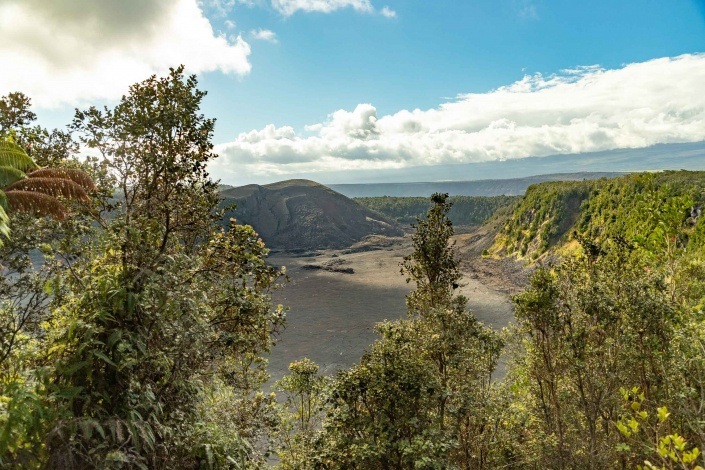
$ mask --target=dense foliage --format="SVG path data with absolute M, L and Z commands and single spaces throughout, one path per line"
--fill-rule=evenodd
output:
M 670 226 L 687 218 L 693 230 L 685 230 L 680 233 L 678 243 L 687 242 L 692 235 L 699 247 L 702 243 L 703 226 L 699 216 L 705 202 L 705 172 L 669 171 L 659 173 L 634 174 L 618 178 L 587 181 L 542 183 L 530 186 L 511 217 L 504 226 L 490 252 L 502 255 L 506 254 L 536 259 L 554 247 L 585 237 L 598 242 L 613 237 L 622 237 L 640 245 L 660 244 L 664 249 L 667 237 L 656 224 L 656 215 L 665 211 L 671 213 Z
M 515 298 L 517 324 L 514 364 L 505 383 L 515 415 L 503 431 L 511 466 L 543 468 L 698 468 L 703 465 L 702 450 L 705 425 L 705 368 L 703 297 L 705 250 L 700 237 L 702 222 L 700 216 L 705 175 L 697 172 L 667 172 L 658 174 L 643 174 L 593 182 L 539 185 L 532 188 L 496 241 L 495 247 L 503 245 L 508 253 L 514 252 L 517 243 L 537 254 L 548 249 L 561 260 L 557 265 L 538 268 L 527 291 Z M 542 246 L 528 241 L 547 236 L 551 244 Z
M 265 461 L 260 437 L 274 415 L 272 399 L 259 391 L 266 377 L 262 354 L 271 346 L 270 336 L 283 321 L 283 308 L 273 308 L 268 295 L 280 273 L 264 263 L 265 247 L 250 227 L 231 224 L 226 232 L 218 226 L 216 186 L 204 171 L 211 154 L 213 122 L 197 112 L 204 93 L 196 89 L 195 78 L 184 78 L 179 68 L 163 79 L 154 77 L 133 86 L 115 109 L 77 111 L 72 128 L 83 144 L 96 149 L 102 157 L 91 169 L 102 188 L 112 188 L 96 194 L 92 210 L 63 222 L 46 219 L 12 219 L 13 234 L 2 254 L 4 267 L 2 315 L 16 339 L 3 345 L 0 456 L 2 465 L 44 468 L 186 468 L 258 465 Z M 37 247 L 45 254 L 38 269 L 33 269 L 30 256 Z M 39 140 L 53 134 L 38 132 Z
M 453 196 L 448 199 L 452 205 L 448 217 L 454 225 L 480 225 L 490 218 L 499 208 L 511 206 L 519 200 L 520 196 L 494 196 L 490 197 L 476 196 Z M 401 223 L 413 223 L 420 218 L 431 208 L 432 204 L 428 198 L 422 197 L 359 197 L 354 200 L 372 210 L 376 211 Z

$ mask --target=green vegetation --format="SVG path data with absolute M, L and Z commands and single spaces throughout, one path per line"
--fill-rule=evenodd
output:
M 494 196 L 490 197 L 476 196 L 456 196 L 448 198 L 452 206 L 447 216 L 454 225 L 480 225 L 490 218 L 499 208 L 511 206 L 521 199 L 519 196 Z M 418 197 L 362 197 L 353 199 L 369 209 L 376 211 L 401 223 L 413 224 L 431 208 L 431 203 L 428 198 Z
M 612 238 L 620 238 L 649 249 L 654 254 L 662 250 L 670 251 L 669 244 L 686 245 L 692 240 L 698 247 L 702 245 L 703 224 L 699 216 L 705 202 L 705 172 L 669 171 L 669 172 L 636 174 L 613 179 L 575 182 L 544 183 L 531 186 L 511 217 L 504 226 L 490 252 L 499 255 L 512 255 L 533 260 L 552 250 L 570 249 L 581 238 L 589 238 L 597 243 Z M 678 232 L 664 233 L 665 226 Z M 661 221 L 661 217 L 668 217 L 673 220 Z M 687 219 L 689 224 L 681 226 Z
M 204 167 L 211 158 L 213 122 L 197 112 L 204 93 L 178 69 L 165 78 L 153 77 L 133 87 L 114 109 L 78 111 L 72 127 L 84 145 L 97 149 L 105 158 L 85 164 L 99 186 L 90 211 L 62 222 L 46 218 L 12 217 L 13 235 L 0 253 L 6 270 L 2 279 L 2 354 L 0 358 L 0 463 L 7 467 L 38 468 L 212 468 L 263 463 L 266 449 L 259 447 L 264 430 L 275 415 L 272 398 L 261 394 L 266 362 L 260 357 L 271 345 L 270 335 L 283 323 L 283 309 L 272 306 L 267 291 L 274 286 L 280 272 L 264 264 L 266 249 L 250 227 L 233 225 L 225 232 L 218 225 L 216 184 L 209 180 Z M 30 255 L 38 247 L 44 255 L 43 265 L 33 270 Z M 13 132 L 45 141 L 49 132 L 31 133 L 20 127 Z M 107 198 L 118 187 L 118 199 Z M 66 166 L 79 164 L 67 157 Z
M 10 129 L 0 132 L 0 236 L 9 237 L 10 232 L 8 212 L 25 212 L 40 216 L 52 216 L 58 219 L 66 218 L 68 211 L 59 198 L 73 200 L 88 201 L 88 192 L 97 189 L 89 175 L 79 169 L 65 168 L 58 169 L 50 168 L 40 168 L 28 154 L 24 148 L 15 142 L 15 133 Z M 1 100 L 3 108 L 9 108 L 12 95 Z M 24 115 L 19 111 L 18 116 Z
M 6 215 L 13 231 L 0 250 L 0 468 L 73 469 L 264 468 L 273 452 L 281 469 L 583 469 L 632 468 L 701 470 L 705 464 L 705 227 L 701 215 L 705 191 L 705 173 L 670 172 L 588 182 L 550 183 L 532 186 L 507 220 L 488 255 L 551 256 L 555 263 L 537 268 L 528 289 L 514 298 L 517 324 L 500 333 L 483 326 L 466 308 L 468 300 L 456 292 L 462 275 L 452 242 L 451 197 L 435 193 L 415 228 L 412 253 L 401 262 L 401 273 L 416 287 L 406 298 L 408 318 L 376 325 L 379 338 L 356 365 L 331 377 L 320 376 L 318 366 L 307 358 L 291 363 L 290 374 L 274 385 L 282 397 L 261 392 L 267 377 L 265 356 L 284 321 L 285 307 L 272 305 L 270 294 L 283 274 L 265 263 L 267 249 L 251 227 L 231 223 L 223 230 L 216 185 L 207 175 L 214 121 L 198 113 L 203 94 L 181 68 L 134 85 L 114 109 L 77 111 L 70 134 L 29 127 L 34 119 L 27 99 L 18 93 L 0 99 L 0 128 L 10 162 L 30 161 L 55 168 L 35 177 L 67 179 L 91 188 L 77 199 L 64 183 L 38 184 L 32 190 L 56 197 L 72 217 L 45 217 L 52 212 L 10 210 Z M 102 156 L 78 161 L 76 139 Z M 495 370 L 503 354 L 508 369 L 505 377 Z

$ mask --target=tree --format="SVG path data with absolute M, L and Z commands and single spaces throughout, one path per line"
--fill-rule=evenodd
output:
M 454 290 L 458 287 L 458 282 L 461 277 L 457 260 L 453 252 L 453 246 L 450 242 L 453 232 L 452 222 L 447 216 L 452 204 L 448 201 L 448 194 L 435 193 L 431 197 L 432 205 L 424 219 L 418 219 L 412 239 L 414 250 L 411 254 L 405 257 L 401 267 L 401 273 L 407 277 L 407 282 L 415 281 L 417 287 L 407 298 L 407 307 L 410 314 L 422 314 L 430 309 L 444 307 L 451 304 Z
M 323 409 L 325 402 L 327 379 L 319 374 L 319 366 L 307 358 L 301 360 L 292 362 L 289 366 L 290 374 L 278 381 L 275 386 L 279 391 L 284 392 L 286 399 L 281 411 L 276 434 L 277 448 L 276 452 L 279 458 L 279 469 L 296 469 L 301 470 L 313 467 L 314 438 L 321 423 Z
M 432 468 L 445 468 L 450 444 L 439 430 L 435 413 L 437 400 L 443 394 L 433 369 L 419 352 L 412 320 L 380 323 L 376 328 L 381 338 L 374 343 L 358 364 L 338 375 L 332 385 L 330 403 L 318 443 L 318 457 L 321 467 L 336 469 L 367 468 L 393 469 Z
M 567 259 L 552 270 L 542 269 L 537 271 L 528 290 L 515 298 L 517 320 L 527 335 L 524 367 L 529 380 L 529 393 L 541 426 L 537 432 L 547 436 L 541 451 L 543 465 L 553 468 L 603 468 L 617 465 L 620 457 L 614 452 L 617 436 L 613 427 L 621 408 L 620 387 L 638 386 L 648 399 L 657 402 L 665 402 L 672 393 L 673 339 L 682 313 L 681 306 L 672 300 L 661 272 L 644 264 L 638 252 L 618 240 L 599 246 L 584 238 L 582 255 Z
M 266 248 L 251 227 L 231 223 L 227 231 L 218 225 L 216 184 L 209 179 L 205 167 L 213 157 L 211 139 L 214 122 L 198 112 L 202 96 L 194 77 L 185 78 L 181 67 L 162 78 L 152 77 L 134 86 L 114 109 L 78 111 L 72 127 L 85 145 L 97 149 L 103 157 L 101 164 L 117 192 L 111 201 L 103 191 L 92 215 L 96 221 L 70 233 L 70 255 L 42 288 L 50 294 L 41 306 L 46 312 L 43 323 L 35 325 L 39 362 L 45 378 L 36 393 L 53 411 L 30 437 L 38 442 L 37 450 L 24 467 L 73 468 L 115 467 L 136 468 L 165 468 L 221 467 L 241 463 L 250 467 L 263 463 L 264 450 L 258 448 L 267 425 L 275 420 L 272 399 L 261 394 L 266 362 L 261 356 L 271 345 L 271 335 L 284 321 L 284 308 L 272 306 L 268 293 L 281 273 L 265 263 Z
M 489 430 L 487 409 L 490 401 L 491 377 L 503 345 L 496 333 L 485 327 L 466 309 L 468 299 L 453 294 L 462 275 L 450 240 L 453 233 L 452 223 L 446 218 L 450 207 L 446 195 L 433 194 L 432 206 L 424 220 L 419 220 L 413 239 L 413 251 L 402 263 L 402 273 L 416 283 L 416 289 L 407 296 L 408 319 L 382 323 L 376 327 L 381 337 L 355 367 L 338 375 L 332 386 L 331 400 L 320 441 L 322 461 L 328 468 L 352 468 L 357 465 L 367 468 L 404 469 L 411 468 L 488 467 Z
M 36 114 L 30 110 L 31 102 L 27 96 L 19 92 L 14 92 L 0 98 L 0 135 L 4 135 L 10 132 L 18 129 L 27 128 L 30 123 L 36 120 Z

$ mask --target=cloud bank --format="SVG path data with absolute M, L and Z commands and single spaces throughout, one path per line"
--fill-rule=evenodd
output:
M 98 99 L 116 99 L 133 83 L 141 80 L 153 73 L 164 73 L 169 67 L 182 63 L 187 64 L 189 73 L 216 71 L 241 76 L 249 73 L 251 66 L 248 59 L 251 47 L 240 37 L 229 38 L 215 33 L 196 0 L 0 0 L 0 63 L 4 64 L 0 79 L 0 95 L 19 90 L 29 95 L 37 107 L 51 107 L 89 102 Z
M 641 148 L 660 143 L 695 142 L 705 140 L 705 54 L 690 54 L 671 58 L 661 58 L 609 70 L 596 66 L 580 67 L 549 76 L 536 74 L 486 93 L 460 95 L 453 101 L 428 110 L 403 110 L 391 115 L 379 116 L 373 104 L 360 104 L 353 110 L 337 110 L 324 122 L 308 125 L 301 133 L 290 127 L 269 126 L 241 134 L 233 141 L 216 147 L 221 156 L 214 165 L 213 172 L 226 179 L 231 174 L 244 172 L 251 175 L 280 175 L 362 169 L 390 169 L 429 165 L 495 161 L 527 157 L 600 151 L 621 148 Z

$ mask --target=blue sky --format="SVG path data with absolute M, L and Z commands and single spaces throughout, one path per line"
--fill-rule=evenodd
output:
M 279 43 L 252 42 L 252 73 L 238 84 L 218 74 L 204 76 L 200 83 L 213 93 L 206 104 L 219 119 L 218 142 L 233 137 L 227 133 L 259 128 L 267 124 L 300 126 L 322 121 L 335 109 L 353 109 L 359 103 L 372 103 L 380 113 L 387 114 L 403 109 L 431 108 L 459 94 L 485 92 L 537 72 L 549 74 L 577 66 L 598 64 L 606 68 L 617 68 L 623 64 L 705 50 L 705 17 L 692 0 L 636 1 L 546 1 L 524 2 L 515 0 L 465 1 L 423 1 L 404 0 L 378 3 L 380 7 L 387 5 L 397 13 L 396 18 L 356 13 L 348 7 L 329 14 L 299 12 L 284 18 L 272 9 L 236 6 L 230 16 L 246 31 L 263 28 L 276 32 Z M 214 17 L 214 23 L 223 28 L 222 22 Z
M 347 172 L 397 169 L 642 147 L 663 143 L 705 141 L 705 0 L 592 1 L 506 0 L 483 1 L 339 0 L 87 0 L 0 0 L 0 60 L 18 65 L 0 76 L 0 94 L 20 90 L 32 97 L 42 124 L 61 127 L 71 119 L 73 107 L 114 103 L 130 84 L 181 62 L 198 75 L 201 88 L 209 92 L 202 109 L 206 115 L 219 119 L 214 140 L 221 155 L 211 171 L 227 183 L 267 182 L 294 176 L 339 180 Z

